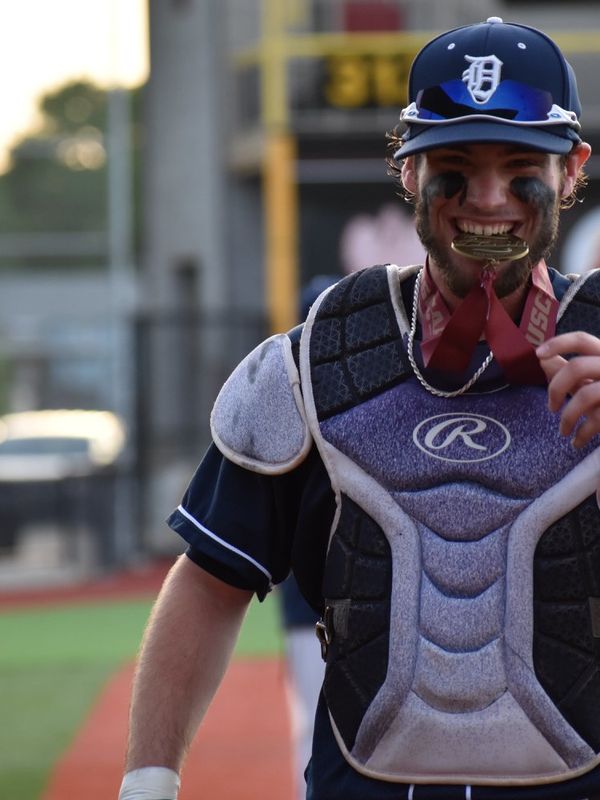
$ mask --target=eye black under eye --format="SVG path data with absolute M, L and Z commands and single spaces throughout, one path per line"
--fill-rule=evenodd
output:
M 431 198 L 435 195 L 443 195 L 447 200 L 460 192 L 464 192 L 466 185 L 466 179 L 459 171 L 446 171 L 433 178 L 428 187 L 428 192 Z
M 542 210 L 551 206 L 555 200 L 556 195 L 553 189 L 538 178 L 522 176 L 524 177 L 515 177 L 510 184 L 511 190 L 516 197 L 522 201 L 530 204 Z

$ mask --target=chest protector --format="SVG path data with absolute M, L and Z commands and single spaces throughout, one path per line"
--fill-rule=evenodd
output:
M 312 308 L 300 344 L 300 370 L 305 420 L 329 473 L 338 504 L 325 567 L 324 591 L 330 636 L 324 692 L 335 736 L 346 759 L 357 771 L 378 779 L 411 783 L 522 784 L 560 781 L 586 772 L 600 762 L 600 519 L 595 493 L 600 484 L 600 436 L 578 451 L 558 431 L 558 414 L 548 412 L 546 388 L 523 386 L 444 399 L 427 392 L 411 372 L 404 346 L 408 325 L 400 284 L 414 278 L 414 270 L 387 265 L 350 276 L 322 295 Z M 600 335 L 600 275 L 595 273 L 575 283 L 561 303 L 558 333 L 581 328 Z

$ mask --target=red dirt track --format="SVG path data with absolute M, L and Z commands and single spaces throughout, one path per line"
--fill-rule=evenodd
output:
M 23 608 L 40 605 L 99 600 L 118 600 L 132 598 L 155 597 L 158 592 L 169 569 L 173 565 L 173 560 L 165 559 L 135 569 L 84 582 L 63 586 L 39 587 L 17 590 L 0 591 L 0 609 Z
M 279 659 L 246 659 L 233 662 L 192 746 L 183 774 L 179 800 L 197 800 L 202 797 L 217 800 L 292 800 L 294 793 L 288 710 L 285 697 L 284 666 Z M 129 663 L 115 674 L 99 697 L 71 746 L 55 766 L 42 800 L 61 800 L 84 797 L 88 800 L 116 800 L 121 780 L 126 737 L 129 699 L 133 665 Z M 171 563 L 164 562 L 129 573 L 83 585 L 45 590 L 0 592 L 0 610 L 44 604 L 155 596 Z
M 232 664 L 216 700 L 208 713 L 191 749 L 182 778 L 180 800 L 197 800 L 202 797 L 229 800 L 289 800 L 293 797 L 292 774 L 287 711 L 282 685 L 281 665 L 274 659 L 239 660 Z M 133 667 L 129 665 L 116 674 L 103 693 L 71 747 L 57 765 L 42 800 L 61 800 L 84 797 L 88 800 L 116 800 L 121 779 L 126 736 L 129 692 Z

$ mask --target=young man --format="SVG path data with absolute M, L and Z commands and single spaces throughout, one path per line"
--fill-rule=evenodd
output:
M 572 282 L 544 263 L 555 237 L 560 206 L 570 203 L 591 148 L 581 140 L 576 79 L 557 47 L 542 32 L 492 19 L 451 31 L 431 41 L 417 57 L 410 76 L 410 104 L 401 114 L 405 129 L 394 156 L 406 192 L 414 197 L 420 235 L 429 253 L 425 267 L 374 267 L 344 279 L 317 299 L 302 332 L 272 337 L 247 357 L 224 385 L 211 418 L 214 441 L 170 524 L 190 545 L 167 579 L 149 624 L 134 687 L 128 760 L 121 798 L 175 798 L 184 753 L 224 673 L 250 594 L 261 597 L 293 568 L 305 595 L 323 613 L 319 629 L 327 665 L 317 716 L 307 795 L 312 800 L 567 799 L 600 798 L 600 513 L 596 499 L 600 477 L 600 283 L 596 272 Z

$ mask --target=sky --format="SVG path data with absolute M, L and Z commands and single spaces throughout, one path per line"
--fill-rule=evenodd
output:
M 11 142 L 36 125 L 36 101 L 40 96 L 72 79 L 89 78 L 104 86 L 116 85 L 129 86 L 144 82 L 148 72 L 147 31 L 147 0 L 0 0 L 0 173 L 7 167 L 6 152 Z

